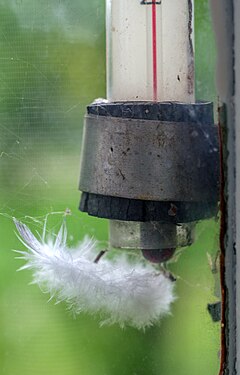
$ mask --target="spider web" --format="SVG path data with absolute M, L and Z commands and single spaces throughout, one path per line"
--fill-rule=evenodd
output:
M 104 93 L 105 77 L 105 59 L 103 51 L 104 29 L 103 7 L 100 1 L 94 1 L 88 6 L 85 2 L 73 1 L 47 1 L 37 2 L 27 1 L 4 1 L 0 4 L 2 17 L 0 29 L 0 178 L 0 214 L 18 218 L 43 216 L 56 211 L 65 212 L 67 207 L 76 215 L 79 198 L 78 186 L 79 170 L 79 160 L 83 117 L 86 105 L 96 97 L 100 92 Z M 97 67 L 94 61 L 98 61 Z

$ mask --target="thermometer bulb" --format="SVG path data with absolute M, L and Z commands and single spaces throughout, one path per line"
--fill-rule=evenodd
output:
M 142 250 L 142 254 L 145 259 L 152 263 L 156 263 L 156 264 L 160 263 L 164 263 L 170 260 L 173 256 L 176 250 L 175 248 L 167 248 L 165 249 L 160 249 L 146 250 Z

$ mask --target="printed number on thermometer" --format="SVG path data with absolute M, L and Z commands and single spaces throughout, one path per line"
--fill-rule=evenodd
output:
M 152 1 L 142 0 L 140 4 L 143 5 L 153 5 L 154 4 L 161 5 L 161 1 Z

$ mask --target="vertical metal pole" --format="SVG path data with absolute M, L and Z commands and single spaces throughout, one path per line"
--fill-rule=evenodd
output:
M 226 209 L 224 213 L 222 231 L 224 231 L 222 238 L 222 278 L 224 290 L 223 295 L 224 299 L 222 307 L 224 308 L 222 322 L 223 326 L 222 355 L 222 364 L 220 374 L 227 374 L 229 375 L 240 374 L 240 365 L 236 373 L 237 342 L 240 338 L 237 339 L 237 318 L 236 307 L 240 302 L 239 294 L 240 290 L 240 253 L 235 250 L 240 248 L 236 244 L 236 227 L 237 221 L 240 230 L 240 212 L 236 211 L 236 207 L 238 200 L 238 195 L 236 195 L 236 174 L 237 168 L 240 175 L 240 139 L 235 141 L 236 120 L 240 120 L 235 118 L 235 112 L 238 108 L 240 115 L 240 94 L 238 99 L 239 103 L 234 100 L 236 71 L 234 71 L 234 42 L 234 30 L 234 21 L 238 19 L 234 10 L 234 6 L 239 7 L 239 0 L 211 0 L 212 14 L 216 37 L 218 53 L 217 80 L 218 91 L 220 102 L 224 104 L 226 109 L 225 118 L 223 143 L 224 153 L 224 175 L 225 179 L 224 190 L 224 197 L 226 205 Z M 239 35 L 240 29 L 237 21 L 236 25 Z M 236 146 L 238 146 L 239 152 L 236 154 Z M 239 193 L 240 191 L 240 179 L 238 176 L 239 182 Z M 239 257 L 239 267 L 237 262 Z
M 240 22 L 239 24 L 240 16 L 240 2 L 237 0 L 235 0 L 234 5 L 234 20 L 235 36 L 234 40 L 235 62 L 235 122 L 236 144 L 236 194 L 235 198 L 236 202 L 236 323 L 236 364 L 237 374 L 240 374 Z

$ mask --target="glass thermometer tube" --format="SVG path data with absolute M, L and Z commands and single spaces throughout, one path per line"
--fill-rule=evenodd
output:
M 155 1 L 129 0 L 107 0 L 107 100 L 112 101 L 177 101 L 189 103 L 194 102 L 194 63 L 193 40 L 193 0 L 169 0 Z

